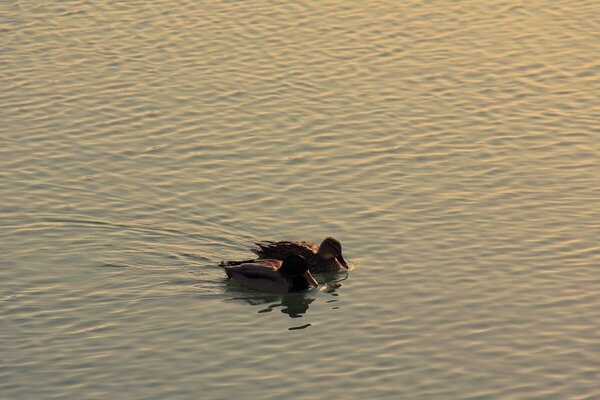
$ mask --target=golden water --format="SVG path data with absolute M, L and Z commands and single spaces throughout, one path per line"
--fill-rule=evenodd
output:
M 404 1 L 178 1 L 145 2 L 73 1 L 3 1 L 0 13 L 0 397 L 10 399 L 203 398 L 484 399 L 491 398 L 600 399 L 600 61 L 599 7 L 595 1 Z M 216 263 L 222 259 L 252 256 L 246 248 L 260 239 L 302 239 L 318 241 L 331 234 L 343 242 L 345 258 L 356 267 L 348 274 L 317 278 L 328 282 L 318 290 L 291 296 L 257 295 L 227 282 Z

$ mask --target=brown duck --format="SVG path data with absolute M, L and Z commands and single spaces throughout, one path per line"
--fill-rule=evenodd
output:
M 343 268 L 349 268 L 342 255 L 342 250 L 341 243 L 336 239 L 332 237 L 326 237 L 319 246 L 316 243 L 308 241 L 265 241 L 257 242 L 258 249 L 250 249 L 258 256 L 258 260 L 266 259 L 284 260 L 289 255 L 300 255 L 306 260 L 310 272 L 317 273 L 336 272 Z M 257 260 L 247 260 L 243 261 L 233 261 L 223 262 L 222 265 L 238 265 L 244 263 L 256 262 Z

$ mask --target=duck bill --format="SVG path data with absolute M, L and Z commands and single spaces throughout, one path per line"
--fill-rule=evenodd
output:
M 304 274 L 304 276 L 308 281 L 308 282 L 316 287 L 318 287 L 318 283 L 315 279 L 310 272 L 310 271 L 307 270 Z
M 350 267 L 348 265 L 341 254 L 340 255 L 336 257 L 338 261 L 341 265 L 347 269 Z

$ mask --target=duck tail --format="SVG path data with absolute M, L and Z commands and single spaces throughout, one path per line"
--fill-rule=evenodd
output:
M 259 257 L 264 257 L 267 253 L 270 248 L 275 242 L 271 241 L 262 241 L 260 242 L 255 242 L 255 245 L 259 248 L 255 248 L 249 249 Z
M 255 259 L 251 259 L 249 260 L 242 260 L 224 261 L 224 260 L 219 263 L 219 267 L 234 266 L 239 265 L 247 263 L 252 263 L 257 261 Z

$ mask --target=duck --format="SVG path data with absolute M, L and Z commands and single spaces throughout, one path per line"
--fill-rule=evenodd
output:
M 309 271 L 308 264 L 304 257 L 296 254 L 291 254 L 282 259 L 284 261 L 272 259 L 250 260 L 251 262 L 222 262 L 219 264 L 225 272 L 228 278 L 247 288 L 261 292 L 280 293 L 299 292 L 307 290 L 312 285 L 317 287 L 318 283 Z
M 330 273 L 337 272 L 344 268 L 348 270 L 348 265 L 343 257 L 341 243 L 336 239 L 332 237 L 327 237 L 319 245 L 313 242 L 307 241 L 264 241 L 256 242 L 257 249 L 250 250 L 257 255 L 258 259 L 242 261 L 231 261 L 229 265 L 234 265 L 247 262 L 250 263 L 257 262 L 264 259 L 283 260 L 289 255 L 293 254 L 303 256 L 308 264 L 310 273 Z

